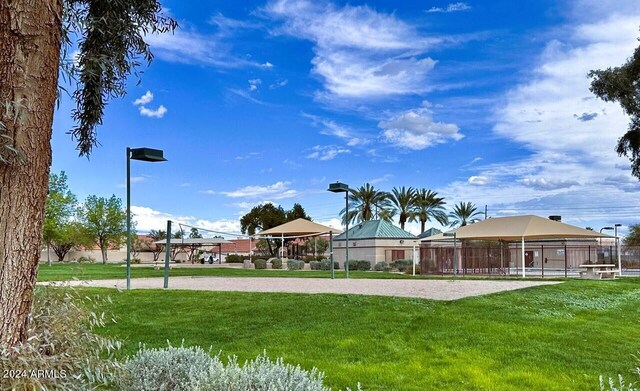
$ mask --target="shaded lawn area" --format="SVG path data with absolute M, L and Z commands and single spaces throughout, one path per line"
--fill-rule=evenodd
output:
M 173 344 L 200 345 L 224 356 L 237 354 L 241 360 L 252 358 L 266 350 L 271 357 L 279 357 L 308 369 L 314 366 L 325 372 L 327 385 L 342 388 L 361 382 L 365 390 L 577 390 L 598 389 L 598 375 L 612 376 L 620 373 L 632 379 L 631 371 L 637 364 L 632 356 L 640 349 L 640 279 L 624 279 L 612 281 L 569 281 L 558 285 L 537 287 L 449 302 L 368 296 L 142 290 L 126 292 L 83 287 L 86 293 L 110 294 L 113 304 L 106 304 L 119 320 L 99 332 L 124 340 L 123 355 L 135 352 L 140 342 L 155 347 L 166 346 L 167 340 Z
M 115 264 L 63 263 L 50 266 L 40 263 L 37 281 L 63 281 L 75 279 L 81 280 L 104 279 L 126 279 L 126 269 L 123 265 Z M 230 277 L 292 277 L 315 278 L 330 278 L 330 271 L 313 271 L 307 270 L 301 271 L 240 269 L 234 268 L 212 267 L 202 266 L 204 267 L 175 267 L 170 270 L 170 276 L 207 276 Z M 388 279 L 443 278 L 438 276 L 414 276 L 396 273 L 350 271 L 350 278 Z M 155 277 L 163 277 L 164 273 L 163 269 L 155 270 L 151 267 L 132 267 L 132 278 Z M 469 279 L 496 279 L 496 277 L 467 276 L 456 278 Z M 335 270 L 335 278 L 345 278 L 344 270 Z M 514 277 L 498 277 L 498 279 L 522 279 L 514 275 Z M 545 280 L 565 280 L 558 278 L 545 278 Z M 540 280 L 538 277 L 526 280 Z M 447 278 L 456 279 L 449 275 Z

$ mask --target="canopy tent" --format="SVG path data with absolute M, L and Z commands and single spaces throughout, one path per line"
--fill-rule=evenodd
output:
M 444 241 L 461 239 L 468 240 L 488 240 L 517 241 L 521 242 L 523 270 L 522 275 L 526 276 L 525 271 L 524 256 L 525 248 L 524 244 L 525 240 L 546 239 L 585 238 L 613 238 L 612 236 L 574 226 L 534 215 L 526 215 L 522 216 L 516 216 L 493 218 L 462 227 L 452 231 L 435 235 L 422 239 L 423 242 Z
M 313 222 L 302 218 L 297 219 L 261 232 L 256 235 L 267 236 L 280 239 L 283 246 L 284 246 L 284 239 L 287 238 L 305 236 L 315 236 L 327 233 L 333 234 L 334 233 L 341 234 L 342 230 L 337 229 Z
M 170 245 L 178 247 L 189 247 L 193 249 L 204 246 L 218 246 L 219 263 L 222 263 L 222 257 L 221 248 L 222 244 L 233 243 L 229 241 L 222 238 L 213 237 L 215 238 L 171 238 Z M 154 242 L 154 244 L 162 245 L 166 245 L 167 241 L 166 239 L 162 239 Z

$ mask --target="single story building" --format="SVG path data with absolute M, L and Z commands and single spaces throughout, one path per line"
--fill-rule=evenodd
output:
M 359 223 L 352 227 L 348 230 L 349 246 L 349 260 L 365 260 L 370 261 L 373 267 L 376 263 L 383 262 L 390 262 L 401 259 L 413 259 L 413 255 L 414 247 L 416 250 L 416 257 L 419 246 L 419 241 L 416 236 L 384 220 L 372 220 Z M 333 243 L 334 261 L 338 261 L 342 268 L 346 255 L 346 234 L 342 233 L 333 239 Z

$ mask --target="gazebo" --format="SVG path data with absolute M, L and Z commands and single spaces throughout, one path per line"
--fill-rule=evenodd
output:
M 526 277 L 525 252 L 525 242 L 535 240 L 562 239 L 582 239 L 611 238 L 612 236 L 596 232 L 534 215 L 515 216 L 492 218 L 462 227 L 452 231 L 435 235 L 422 239 L 422 242 L 436 242 L 464 240 L 476 240 L 510 242 L 521 242 L 522 277 Z
M 170 246 L 180 247 L 184 247 L 194 249 L 205 246 L 218 247 L 219 263 L 223 262 L 222 261 L 221 248 L 222 244 L 231 243 L 231 242 L 222 238 L 215 238 L 173 238 L 170 242 Z M 153 242 L 154 244 L 161 245 L 166 245 L 167 241 L 164 239 Z
M 327 234 L 333 235 L 334 233 L 338 234 L 342 233 L 342 230 L 337 229 L 313 222 L 303 218 L 300 218 L 277 226 L 258 233 L 257 235 L 267 238 L 276 239 L 280 239 L 284 245 L 284 239 L 303 237 L 316 236 Z

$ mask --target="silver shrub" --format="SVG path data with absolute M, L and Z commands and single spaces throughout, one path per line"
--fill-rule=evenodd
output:
M 237 357 L 230 357 L 226 366 L 221 361 L 218 355 L 212 357 L 200 347 L 170 347 L 163 349 L 150 349 L 142 347 L 137 354 L 127 360 L 122 366 L 122 373 L 116 385 L 119 390 L 126 391 L 176 390 L 205 391 L 328 391 L 332 389 L 323 385 L 323 373 L 314 368 L 307 372 L 298 365 L 284 364 L 282 357 L 273 361 L 264 353 L 253 360 L 247 361 L 242 366 L 238 364 Z M 358 384 L 357 391 L 362 390 Z

